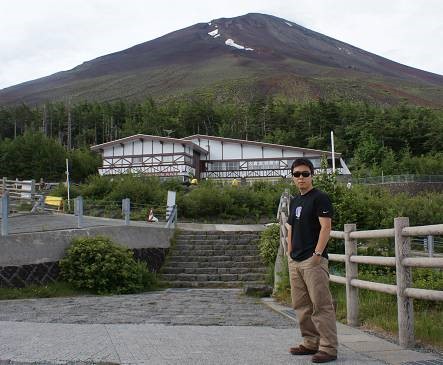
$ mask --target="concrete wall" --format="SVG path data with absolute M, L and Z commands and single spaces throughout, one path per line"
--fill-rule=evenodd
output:
M 117 226 L 109 226 L 107 227 L 93 227 L 85 229 L 65 230 L 12 235 L 0 238 L 0 266 L 18 266 L 59 261 L 64 255 L 66 249 L 70 244 L 73 237 L 84 236 L 94 236 L 101 235 L 109 237 L 115 242 L 132 249 L 155 248 L 169 248 L 173 230 L 157 227 Z
M 0 288 L 9 287 L 23 287 L 32 284 L 44 285 L 57 280 L 59 275 L 59 260 L 65 255 L 65 251 L 70 245 L 72 238 L 82 236 L 94 236 L 101 235 L 110 237 L 113 241 L 132 249 L 136 259 L 147 263 L 151 271 L 158 272 L 164 262 L 170 243 L 170 239 L 173 233 L 171 230 L 159 227 L 112 226 L 110 227 L 96 227 L 83 229 L 17 234 L 0 238 Z

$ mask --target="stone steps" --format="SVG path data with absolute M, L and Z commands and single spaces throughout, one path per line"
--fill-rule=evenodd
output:
M 253 263 L 260 264 L 261 260 L 258 256 L 252 255 L 245 255 L 241 256 L 233 255 L 228 255 L 206 256 L 197 256 L 181 255 L 177 255 L 173 254 L 167 258 L 167 263 L 172 262 L 223 262 L 246 263 Z
M 235 273 L 225 274 L 207 274 L 185 273 L 180 273 L 178 274 L 162 274 L 162 279 L 169 282 L 174 281 L 196 281 L 200 282 L 213 281 L 222 281 L 220 282 L 229 281 L 258 281 L 265 280 L 265 273 L 252 273 L 239 274 Z
M 173 251 L 175 256 L 187 256 L 189 255 L 205 257 L 214 256 L 229 256 L 234 257 L 251 256 L 255 254 L 256 250 L 252 249 L 238 249 L 236 250 L 219 248 L 221 249 L 210 249 L 186 250 L 174 249 Z
M 246 285 L 248 286 L 259 287 L 264 285 L 262 281 L 253 282 L 255 281 L 244 282 L 240 281 L 223 281 L 225 282 L 217 281 L 208 281 L 204 282 L 188 281 L 174 281 L 173 283 L 169 282 L 160 282 L 163 284 L 171 286 L 178 288 L 237 288 L 242 287 Z
M 166 270 L 168 274 L 177 274 L 181 273 L 188 274 L 232 274 L 258 273 L 262 274 L 267 272 L 267 269 L 264 267 L 244 268 L 236 267 L 225 268 L 211 267 L 178 267 L 168 266 L 163 268 L 165 272 Z
M 266 279 L 267 269 L 259 257 L 257 244 L 259 237 L 259 232 L 221 232 L 217 231 L 205 232 L 199 232 L 181 231 L 178 236 L 162 269 L 161 280 L 168 285 L 174 287 L 239 287 L 247 285 L 263 285 Z
M 164 267 L 164 268 L 169 267 L 196 268 L 205 268 L 209 267 L 224 268 L 247 268 L 262 267 L 263 265 L 259 259 L 256 259 L 248 261 L 234 261 L 230 260 L 220 261 L 199 261 L 197 256 L 196 258 L 192 258 L 195 261 L 184 261 L 186 259 L 190 260 L 191 258 L 183 258 L 182 257 L 183 261 L 175 260 L 171 261 L 168 260 Z
M 257 242 L 253 241 L 250 241 L 246 243 L 238 243 L 226 241 L 227 242 L 218 242 L 206 241 L 208 242 L 197 243 L 193 243 L 189 242 L 185 243 L 179 243 L 174 246 L 175 249 L 186 249 L 190 250 L 199 249 L 216 249 L 220 248 L 229 249 L 245 249 L 252 248 L 257 249 Z
M 256 238 L 260 237 L 260 232 L 251 232 L 231 231 L 232 232 L 213 231 L 199 232 L 195 231 L 181 231 L 180 236 L 176 239 L 184 239 L 188 238 L 197 239 L 205 239 L 208 237 L 222 237 L 220 238 L 227 237 L 245 237 L 252 238 L 256 237 Z

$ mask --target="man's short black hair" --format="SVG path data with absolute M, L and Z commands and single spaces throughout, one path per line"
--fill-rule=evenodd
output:
M 305 158 L 296 158 L 293 162 L 291 168 L 291 173 L 292 173 L 295 167 L 303 165 L 306 166 L 308 166 L 311 172 L 311 174 L 314 174 L 314 168 L 313 164 L 309 159 Z

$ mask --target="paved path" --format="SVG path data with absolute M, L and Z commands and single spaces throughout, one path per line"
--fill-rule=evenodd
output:
M 78 227 L 78 218 L 72 214 L 54 213 L 41 213 L 37 214 L 16 214 L 8 218 L 9 234 L 15 234 L 75 229 Z M 260 231 L 266 228 L 264 224 L 246 225 L 220 224 L 180 223 L 176 224 L 180 229 L 198 231 Z M 124 226 L 124 220 L 120 219 L 105 218 L 85 216 L 83 218 L 83 228 L 110 226 Z M 165 227 L 166 222 L 149 223 L 142 221 L 131 221 L 129 225 L 141 227 L 157 227 L 161 228 Z
M 295 357 L 287 353 L 288 347 L 299 342 L 301 338 L 293 318 L 292 311 L 275 303 L 269 299 L 263 300 L 244 296 L 239 289 L 169 289 L 164 291 L 135 295 L 100 297 L 89 296 L 83 297 L 0 301 L 0 364 L 90 364 L 94 363 L 145 364 L 161 365 L 182 364 L 311 364 L 309 356 Z M 425 361 L 434 360 L 433 364 L 443 364 L 443 360 L 429 354 L 400 349 L 398 346 L 344 325 L 339 325 L 339 359 L 335 364 L 400 364 L 409 361 Z

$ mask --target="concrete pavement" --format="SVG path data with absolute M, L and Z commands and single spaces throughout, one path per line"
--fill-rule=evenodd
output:
M 311 364 L 309 356 L 296 357 L 288 354 L 287 349 L 302 340 L 291 309 L 276 304 L 272 299 L 259 299 L 244 296 L 240 289 L 170 289 L 163 291 L 133 295 L 103 297 L 89 296 L 82 297 L 0 301 L 0 364 L 154 364 Z M 353 328 L 338 324 L 340 346 L 337 364 L 411 364 L 443 364 L 443 358 L 430 354 L 401 349 L 396 345 Z

